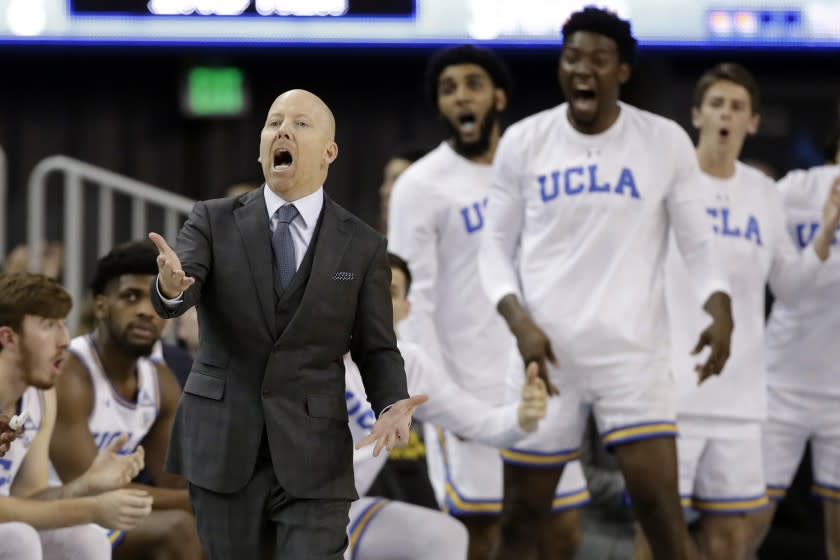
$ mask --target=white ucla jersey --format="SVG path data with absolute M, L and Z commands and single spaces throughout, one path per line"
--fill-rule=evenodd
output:
M 621 103 L 619 118 L 606 132 L 590 135 L 580 133 L 569 124 L 566 103 L 524 119 L 506 130 L 497 152 L 479 267 L 483 286 L 494 303 L 508 294 L 516 294 L 552 341 L 559 363 L 574 367 L 647 367 L 652 362 L 668 362 L 668 337 L 663 278 L 669 228 L 673 228 L 692 273 L 693 284 L 701 300 L 728 286 L 719 266 L 698 187 L 701 178 L 693 147 L 685 131 L 672 121 Z
M 459 155 L 445 142 L 408 168 L 396 181 L 389 206 L 389 250 L 407 260 L 412 276 L 409 298 L 412 303 L 412 314 L 400 327 L 401 337 L 421 345 L 433 359 L 438 360 L 459 385 L 486 399 L 503 399 L 504 365 L 515 344 L 512 334 L 481 287 L 478 274 L 478 252 L 485 229 L 486 209 L 492 176 L 492 166 L 473 162 Z
M 419 420 L 442 427 L 465 439 L 477 441 L 498 448 L 510 446 L 527 435 L 518 425 L 518 414 L 519 402 L 496 406 L 480 400 L 469 391 L 462 389 L 433 361 L 426 356 L 419 346 L 401 340 L 398 345 L 404 359 L 408 392 L 412 395 L 426 394 L 430 399 L 413 413 Z M 368 402 L 359 370 L 349 356 L 345 356 L 346 386 L 346 396 L 351 433 L 355 443 L 368 435 L 375 421 L 375 416 Z M 372 457 L 372 446 L 354 452 L 354 469 L 357 491 L 360 495 L 364 495 L 384 463 L 386 454 L 382 453 L 379 458 Z
M 0 496 L 9 496 L 13 482 L 35 437 L 41 428 L 46 406 L 43 391 L 33 387 L 28 387 L 23 394 L 16 411 L 8 416 L 19 414 L 24 410 L 29 412 L 29 417 L 23 427 L 24 431 L 22 436 L 17 438 L 12 442 L 6 455 L 0 458 Z
M 136 401 L 127 400 L 116 391 L 104 370 L 92 335 L 88 334 L 72 339 L 69 350 L 83 365 L 89 374 L 93 388 L 94 401 L 88 424 L 96 446 L 100 451 L 107 448 L 116 438 L 124 434 L 128 434 L 128 440 L 122 449 L 122 453 L 131 453 L 137 448 L 155 422 L 160 410 L 160 393 L 158 371 L 154 363 L 149 359 L 140 357 L 137 361 L 138 389 Z M 51 466 L 51 484 L 59 483 L 58 477 Z
M 708 195 L 704 212 L 708 227 L 713 233 L 723 268 L 728 275 L 735 327 L 732 335 L 731 354 L 721 374 L 706 380 L 698 387 L 695 365 L 704 361 L 707 355 L 690 356 L 700 334 L 712 322 L 692 288 L 690 274 L 672 239 L 666 263 L 666 291 L 672 340 L 671 361 L 678 391 L 678 412 L 682 415 L 760 420 L 766 417 L 765 300 L 764 288 L 767 283 L 786 297 L 806 290 L 811 277 L 817 273 L 820 264 L 812 248 L 801 254 L 787 235 L 781 199 L 773 181 L 757 170 L 737 161 L 735 175 L 724 180 L 703 174 L 702 189 Z
M 837 335 L 840 331 L 840 308 L 836 304 L 840 299 L 840 244 L 835 237 L 830 257 L 819 270 L 814 279 L 814 286 L 797 294 L 795 298 L 775 300 L 767 327 L 768 382 L 772 386 L 828 395 L 840 396 L 840 346 L 837 342 Z M 797 247 L 803 247 L 812 241 L 819 227 L 824 203 L 834 180 L 840 176 L 840 165 L 826 165 L 803 171 L 792 171 L 777 184 L 783 199 L 788 234 Z

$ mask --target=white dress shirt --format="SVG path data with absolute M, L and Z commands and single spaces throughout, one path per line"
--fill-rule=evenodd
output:
M 318 218 L 323 207 L 324 196 L 323 185 L 314 192 L 292 202 L 298 210 L 298 216 L 289 224 L 295 249 L 296 263 L 296 270 L 300 266 L 310 244 Z M 263 184 L 263 192 L 271 231 L 275 230 L 277 220 L 275 214 L 280 207 L 290 203 Z M 168 306 L 173 307 L 181 303 L 183 293 L 171 299 L 165 298 L 160 291 L 158 275 L 157 289 L 163 303 Z

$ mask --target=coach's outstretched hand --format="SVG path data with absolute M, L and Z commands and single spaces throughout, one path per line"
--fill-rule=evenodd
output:
M 414 409 L 428 400 L 428 395 L 417 395 L 412 397 L 398 401 L 380 415 L 373 427 L 370 434 L 355 445 L 357 450 L 376 442 L 372 456 L 377 457 L 383 448 L 390 452 L 394 447 L 404 445 L 408 442 L 411 420 Z
M 181 266 L 180 260 L 175 252 L 161 235 L 151 231 L 149 238 L 156 246 L 159 252 L 157 259 L 157 263 L 159 271 L 159 288 L 162 296 L 169 299 L 176 298 L 194 283 L 195 279 L 186 275 Z
M 519 424 L 523 431 L 530 432 L 536 431 L 539 421 L 545 417 L 548 399 L 548 393 L 545 383 L 539 376 L 539 365 L 535 362 L 530 362 L 526 370 L 526 382 L 522 389 L 520 404 L 518 411 L 518 418 Z

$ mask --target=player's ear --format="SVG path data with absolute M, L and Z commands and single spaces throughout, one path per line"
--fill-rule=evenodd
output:
M 0 329 L 0 343 L 3 349 L 9 348 L 14 346 L 16 342 L 15 332 L 11 327 L 7 326 L 2 326 Z
M 694 128 L 699 130 L 701 128 L 700 111 L 698 107 L 692 105 L 691 112 L 691 118 L 692 124 Z
M 747 132 L 749 135 L 753 135 L 757 133 L 760 125 L 760 115 L 757 113 L 753 113 L 750 118 L 747 128 Z
M 497 88 L 494 91 L 494 102 L 495 108 L 497 112 L 501 112 L 505 110 L 508 104 L 507 95 L 503 89 Z
M 631 68 L 629 64 L 623 62 L 619 64 L 618 75 L 618 79 L 620 84 L 625 84 L 629 79 L 631 75 Z
M 95 296 L 94 303 L 94 316 L 97 321 L 101 320 L 105 317 L 106 297 L 103 293 L 99 295 Z

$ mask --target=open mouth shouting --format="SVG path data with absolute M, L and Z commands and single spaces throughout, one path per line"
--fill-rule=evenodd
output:
M 597 110 L 597 98 L 595 89 L 589 86 L 584 86 L 581 85 L 574 87 L 570 101 L 575 113 L 592 117 L 594 116 Z
M 287 149 L 281 148 L 277 148 L 273 151 L 272 162 L 272 170 L 280 172 L 287 170 L 292 167 L 294 160 L 293 155 Z
M 462 136 L 470 136 L 478 131 L 478 121 L 474 113 L 460 113 L 457 118 L 457 128 Z

